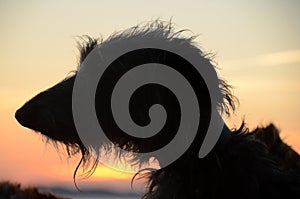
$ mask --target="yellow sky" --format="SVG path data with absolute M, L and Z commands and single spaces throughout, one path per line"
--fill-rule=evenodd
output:
M 64 156 L 59 157 L 53 147 L 45 145 L 41 140 L 40 136 L 20 126 L 14 119 L 14 111 L 30 98 L 39 92 L 62 80 L 70 71 L 75 69 L 77 61 L 76 36 L 86 34 L 97 36 L 101 33 L 105 38 L 112 32 L 126 28 L 140 22 L 158 18 L 168 20 L 172 17 L 178 28 L 186 28 L 199 35 L 197 40 L 204 50 L 215 52 L 221 76 L 228 80 L 235 88 L 235 93 L 240 101 L 240 107 L 236 114 L 228 121 L 231 127 L 238 126 L 244 116 L 250 128 L 273 121 L 282 131 L 282 137 L 300 153 L 300 125 L 298 113 L 300 109 L 300 46 L 299 1 L 265 1 L 255 0 L 246 2 L 242 1 L 147 1 L 91 1 L 6 1 L 0 0 L 0 111 L 0 174 L 0 179 L 9 179 L 27 183 L 61 183 L 72 187 L 72 174 L 79 157 L 72 158 L 67 161 Z M 99 185 L 115 187 L 119 183 L 126 189 L 130 187 L 129 180 L 130 176 L 114 172 L 100 167 L 92 180 L 97 180 Z M 109 186 L 109 179 L 117 179 Z

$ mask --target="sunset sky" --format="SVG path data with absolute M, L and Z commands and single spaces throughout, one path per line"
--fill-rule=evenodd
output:
M 172 19 L 178 29 L 188 29 L 199 35 L 196 40 L 204 51 L 216 53 L 215 60 L 218 65 L 220 75 L 234 86 L 234 93 L 240 100 L 239 110 L 226 121 L 230 127 L 238 127 L 243 118 L 251 129 L 259 125 L 265 125 L 273 121 L 281 130 L 281 137 L 296 150 L 300 153 L 300 121 L 299 117 L 300 105 L 300 1 L 295 0 L 283 1 L 263 1 L 259 0 L 245 1 L 214 1 L 176 1 L 142 1 L 138 0 L 126 1 L 32 1 L 0 0 L 0 156 L 0 180 L 9 180 L 34 185 L 61 185 L 73 188 L 72 175 L 80 156 L 68 158 L 63 154 L 59 155 L 53 146 L 45 144 L 39 134 L 20 126 L 14 118 L 14 111 L 36 94 L 62 80 L 71 71 L 76 69 L 77 61 L 76 36 L 85 35 L 97 36 L 101 35 L 105 38 L 115 31 L 122 30 L 141 22 L 159 18 L 165 20 Z M 79 182 L 79 186 L 85 184 L 118 190 L 129 190 L 131 175 L 122 173 L 100 166 L 91 178 Z

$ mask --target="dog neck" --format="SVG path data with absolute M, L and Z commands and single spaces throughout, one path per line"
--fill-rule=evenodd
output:
M 225 122 L 223 128 L 223 129 L 220 136 L 218 141 L 216 145 L 216 148 L 221 148 L 225 145 L 231 140 L 232 136 L 233 136 L 231 131 L 226 124 Z

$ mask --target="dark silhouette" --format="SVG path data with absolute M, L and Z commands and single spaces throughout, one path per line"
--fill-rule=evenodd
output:
M 260 128 L 252 132 L 248 131 L 243 123 L 239 129 L 230 130 L 226 125 L 217 144 L 211 152 L 203 159 L 199 159 L 198 154 L 209 121 L 208 117 L 206 123 L 199 129 L 195 139 L 186 152 L 174 162 L 168 166 L 155 171 L 151 171 L 143 176 L 148 178 L 147 191 L 143 197 L 144 199 L 157 198 L 167 199 L 200 198 L 245 198 L 300 198 L 299 156 L 290 148 L 281 149 L 282 144 L 276 146 L 269 142 L 270 136 L 267 131 L 271 128 L 273 132 L 277 131 L 275 127 Z M 90 172 L 91 174 L 97 164 L 97 159 L 93 159 L 82 143 L 77 133 L 72 116 L 72 90 L 76 73 L 47 90 L 40 93 L 29 101 L 15 113 L 16 119 L 24 126 L 41 133 L 55 142 L 64 143 L 69 153 L 81 152 L 82 158 L 74 173 L 74 178 L 80 165 L 86 166 L 91 163 Z M 113 34 L 104 44 L 108 44 L 122 40 L 148 37 L 159 38 L 175 45 L 179 48 L 183 48 L 192 53 L 197 53 L 202 60 L 203 64 L 214 68 L 210 54 L 203 53 L 195 44 L 192 37 L 181 36 L 182 31 L 175 32 L 171 24 L 156 21 L 143 27 L 134 27 L 124 32 Z M 134 151 L 149 151 L 154 143 L 163 143 L 168 140 L 169 136 L 164 134 L 152 143 L 145 142 L 141 139 L 119 134 L 114 131 L 109 131 L 110 138 L 115 144 L 124 149 Z M 236 98 L 232 95 L 230 86 L 220 78 L 219 85 L 221 97 L 215 109 L 228 115 L 235 110 Z M 82 63 L 91 51 L 103 41 L 86 36 L 80 48 L 80 63 Z M 158 90 L 149 90 L 145 95 L 153 99 L 158 104 L 165 104 L 165 95 Z M 148 115 L 138 106 L 132 106 L 132 111 L 140 121 L 144 122 L 148 120 Z M 97 103 L 97 96 L 102 95 L 97 89 L 96 98 L 96 112 L 101 105 Z M 116 74 L 120 71 L 120 67 L 112 66 Z M 166 124 L 166 131 L 170 130 L 174 124 Z M 209 107 L 205 100 L 199 102 L 204 103 L 203 107 Z M 102 118 L 104 124 L 110 121 L 106 118 Z M 168 116 L 173 115 L 172 109 L 169 109 Z M 126 63 L 123 59 L 122 67 L 127 67 Z M 191 81 L 198 83 L 197 79 Z M 293 154 L 293 158 L 289 155 L 287 153 Z M 211 110 L 204 109 L 207 113 Z M 143 59 L 148 57 L 138 57 Z
M 39 192 L 37 188 L 33 187 L 22 188 L 20 183 L 13 183 L 6 181 L 2 181 L 4 182 L 0 182 L 0 199 L 68 199 L 68 198 L 57 196 L 49 192 Z
M 300 173 L 300 155 L 296 152 L 280 138 L 279 131 L 274 125 L 275 124 L 270 124 L 270 125 L 264 128 L 261 127 L 256 129 L 252 132 L 255 139 L 259 141 L 260 141 L 267 146 L 268 151 L 272 154 L 275 161 L 280 163 L 280 165 L 284 167 L 286 169 L 292 170 L 298 172 L 299 175 Z

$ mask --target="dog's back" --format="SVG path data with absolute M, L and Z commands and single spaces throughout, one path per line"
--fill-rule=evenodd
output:
M 300 198 L 300 173 L 294 165 L 300 161 L 299 155 L 290 148 L 286 148 L 286 144 L 282 142 L 284 151 L 278 152 L 269 148 L 265 141 L 270 138 L 268 130 L 279 132 L 272 124 L 269 127 L 256 129 L 253 133 L 242 129 L 232 132 L 232 137 L 228 142 L 220 147 L 216 146 L 214 150 L 206 157 L 202 159 L 192 157 L 188 154 L 178 160 L 168 167 L 149 174 L 149 187 L 148 192 L 143 199 L 162 198 L 210 198 L 208 199 L 217 198 L 250 198 Z M 278 161 L 282 156 L 288 157 Z M 265 136 L 263 140 L 261 139 L 261 135 Z

